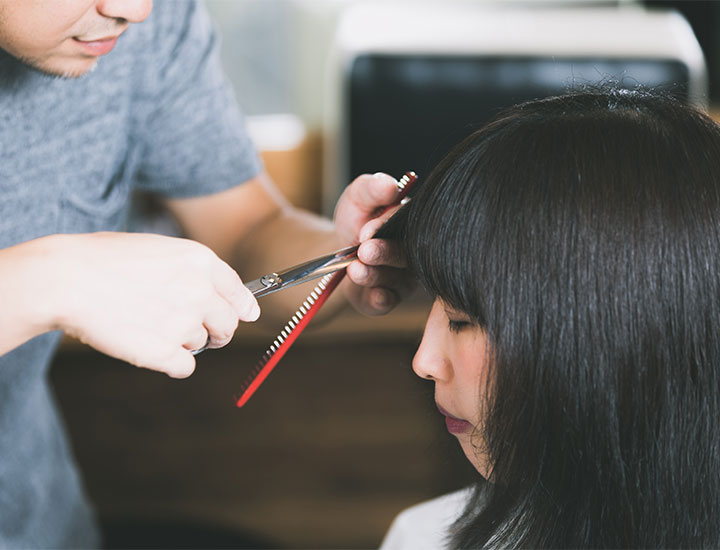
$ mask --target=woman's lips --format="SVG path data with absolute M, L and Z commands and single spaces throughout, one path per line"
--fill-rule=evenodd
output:
M 446 427 L 449 432 L 453 434 L 457 434 L 464 433 L 470 431 L 473 427 L 473 425 L 465 420 L 456 417 L 444 410 L 441 406 L 436 403 L 436 405 L 439 411 L 445 418 Z
M 94 40 L 82 40 L 78 38 L 73 38 L 74 41 L 88 54 L 92 56 L 100 56 L 109 53 L 114 47 L 119 36 L 113 36 Z

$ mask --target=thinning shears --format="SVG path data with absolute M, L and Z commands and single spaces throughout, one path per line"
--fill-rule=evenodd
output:
M 255 297 L 259 297 L 322 277 L 344 268 L 357 258 L 358 245 L 345 248 L 319 257 L 278 272 L 267 274 L 245 284 Z

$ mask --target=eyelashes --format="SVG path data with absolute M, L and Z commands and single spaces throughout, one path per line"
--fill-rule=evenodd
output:
M 467 328 L 471 326 L 470 322 L 466 320 L 458 320 L 448 319 L 448 327 L 450 331 L 454 333 L 458 333 Z

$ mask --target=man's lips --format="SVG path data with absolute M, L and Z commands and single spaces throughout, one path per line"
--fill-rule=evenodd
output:
M 440 413 L 445 417 L 446 427 L 450 433 L 457 434 L 464 433 L 473 429 L 473 425 L 469 422 L 465 420 L 458 418 L 454 416 L 449 413 L 438 404 L 436 402 L 436 405 Z
M 115 35 L 113 36 L 87 40 L 74 37 L 73 40 L 88 54 L 92 56 L 100 56 L 109 53 L 114 47 L 118 39 L 119 35 Z

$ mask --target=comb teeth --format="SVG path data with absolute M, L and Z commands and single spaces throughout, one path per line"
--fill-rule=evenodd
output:
M 276 351 L 284 341 L 290 335 L 318 298 L 320 293 L 324 291 L 332 274 L 330 274 L 323 277 L 303 303 L 293 315 L 291 319 L 283 328 L 280 333 L 273 342 L 270 347 L 265 353 L 266 356 Z
M 311 292 L 281 331 L 246 378 L 242 385 L 239 393 L 235 398 L 237 406 L 242 406 L 254 392 L 246 394 L 253 383 L 257 381 L 256 388 L 264 380 L 274 367 L 270 362 L 286 342 L 291 343 L 288 339 L 300 325 L 301 322 L 326 290 L 331 279 L 341 273 L 334 273 L 323 276 Z M 336 277 L 338 284 L 341 277 Z M 258 377 L 262 374 L 262 378 Z

